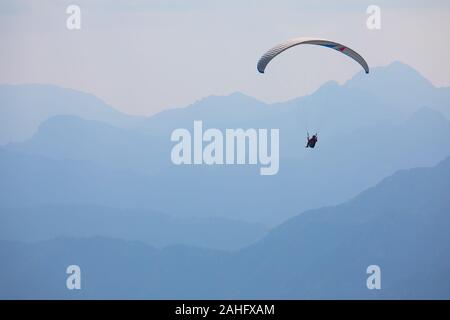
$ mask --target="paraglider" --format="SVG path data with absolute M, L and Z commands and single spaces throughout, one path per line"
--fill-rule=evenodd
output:
M 367 63 L 362 56 L 355 51 L 344 45 L 336 42 L 323 39 L 313 38 L 300 37 L 291 39 L 274 47 L 266 52 L 260 59 L 257 64 L 257 68 L 260 73 L 264 73 L 267 66 L 271 60 L 284 51 L 298 45 L 306 44 L 317 45 L 333 49 L 342 53 L 348 56 L 360 64 L 365 71 L 365 73 L 369 73 L 369 67 Z
M 364 70 L 367 75 L 369 72 L 369 67 L 367 63 L 363 57 L 358 53 L 350 48 L 340 43 L 328 40 L 316 38 L 299 37 L 291 39 L 272 48 L 262 55 L 257 64 L 257 69 L 260 73 L 264 73 L 268 64 L 277 56 L 281 53 L 295 46 L 299 45 L 308 44 L 321 46 L 333 49 L 346 55 L 352 59 L 360 65 Z M 318 140 L 318 136 L 316 132 L 310 139 L 308 132 L 307 137 L 307 143 L 306 148 L 314 148 Z
M 305 147 L 306 148 L 314 148 L 316 143 L 317 143 L 318 139 L 318 135 L 317 133 L 312 136 L 310 139 L 309 134 L 308 132 L 307 137 L 307 143 Z

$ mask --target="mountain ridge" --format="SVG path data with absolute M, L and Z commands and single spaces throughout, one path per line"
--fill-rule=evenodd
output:
M 268 235 L 254 244 L 234 253 L 183 246 L 172 246 L 161 250 L 139 243 L 103 238 L 56 240 L 27 245 L 13 242 L 0 241 L 0 256 L 5 263 L 0 266 L 0 296 L 8 298 L 81 298 L 94 299 L 103 298 L 126 299 L 262 299 L 449 299 L 450 285 L 441 279 L 450 271 L 450 214 L 450 197 L 444 197 L 450 188 L 450 156 L 437 165 L 429 168 L 417 168 L 398 172 L 344 204 L 305 212 L 275 227 Z M 84 273 L 84 288 L 79 292 L 70 292 L 63 287 L 66 265 L 79 263 Z M 366 267 L 375 264 L 381 267 L 382 290 L 368 290 L 366 286 Z M 14 265 L 24 259 L 33 262 L 18 270 Z
M 324 83 L 312 94 L 277 103 L 268 104 L 237 91 L 229 95 L 223 96 L 212 95 L 203 98 L 185 107 L 169 109 L 155 114 L 149 117 L 127 115 L 115 109 L 91 94 L 72 89 L 64 88 L 53 85 L 35 84 L 13 85 L 0 85 L 0 93 L 1 111 L 3 116 L 0 122 L 0 146 L 10 142 L 24 141 L 33 135 L 40 123 L 55 115 L 74 115 L 90 120 L 97 120 L 106 122 L 119 127 L 132 128 L 145 131 L 164 131 L 166 124 L 159 122 L 188 115 L 194 110 L 200 110 L 204 112 L 220 112 L 219 116 L 224 116 L 229 123 L 235 122 L 237 114 L 241 117 L 253 117 L 248 113 L 249 105 L 253 107 L 258 106 L 276 107 L 280 113 L 285 113 L 290 108 L 302 105 L 304 101 L 314 100 L 325 92 L 330 91 L 348 90 L 361 93 L 369 96 L 367 101 L 377 98 L 379 106 L 386 105 L 384 110 L 394 117 L 394 109 L 398 109 L 404 113 L 410 114 L 422 105 L 426 105 L 442 113 L 450 120 L 450 87 L 436 88 L 426 79 L 411 67 L 400 62 L 395 62 L 385 66 L 373 68 L 372 72 L 368 75 L 358 73 L 341 86 L 333 81 Z M 278 114 L 267 113 L 267 108 L 260 108 L 261 115 L 252 115 L 258 117 L 268 117 L 276 119 Z M 219 108 L 204 105 L 210 103 L 219 104 Z M 329 99 L 339 100 L 340 95 L 334 98 L 332 94 Z M 230 112 L 235 113 L 233 118 L 228 116 Z M 302 113 L 294 118 L 301 119 Z M 34 115 L 33 108 L 38 113 Z M 401 87 L 394 89 L 403 83 Z

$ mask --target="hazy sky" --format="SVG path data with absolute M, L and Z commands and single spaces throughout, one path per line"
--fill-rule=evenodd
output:
M 292 37 L 303 36 L 316 36 L 339 41 L 362 53 L 371 67 L 383 65 L 398 60 L 411 65 L 438 86 L 450 86 L 449 32 L 450 28 L 450 1 L 421 1 L 353 0 L 349 1 L 311 0 L 246 1 L 242 0 L 215 1 L 211 0 L 156 0 L 152 1 L 132 0 L 81 0 L 77 1 L 39 0 L 0 0 L 0 83 L 49 83 L 93 93 L 116 108 L 127 113 L 149 115 L 167 108 L 187 105 L 203 97 L 213 94 L 221 95 L 239 91 L 268 102 L 276 102 L 311 93 L 326 81 L 335 80 L 342 83 L 360 70 L 359 66 L 348 58 L 333 51 L 313 46 L 304 46 L 287 52 L 268 67 L 265 76 L 256 72 L 256 64 L 261 54 L 274 45 Z M 72 3 L 81 6 L 82 30 L 71 31 L 66 28 L 66 7 Z M 369 30 L 366 26 L 366 9 L 371 3 L 381 7 L 381 30 Z

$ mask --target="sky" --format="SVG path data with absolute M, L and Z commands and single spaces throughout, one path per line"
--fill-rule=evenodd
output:
M 45 83 L 79 90 L 94 94 L 115 108 L 128 114 L 151 115 L 169 108 L 186 106 L 208 95 L 225 95 L 238 91 L 269 103 L 283 101 L 312 93 L 325 82 L 333 80 L 343 83 L 361 70 L 359 65 L 337 52 L 313 46 L 305 46 L 287 51 L 270 64 L 264 75 L 257 73 L 256 64 L 260 56 L 271 47 L 292 37 L 315 36 L 341 42 L 359 52 L 367 61 L 370 67 L 383 66 L 395 61 L 401 61 L 415 68 L 436 86 L 450 86 L 450 67 L 448 33 L 450 29 L 450 1 L 424 1 L 350 0 L 346 1 L 316 0 L 301 1 L 235 0 L 222 1 L 206 0 L 183 1 L 179 0 L 117 0 L 113 1 L 99 0 L 1 0 L 0 5 L 0 84 Z M 367 16 L 366 10 L 369 5 L 378 5 L 381 10 L 381 30 L 369 30 L 366 25 Z M 66 7 L 75 4 L 81 8 L 81 30 L 68 30 Z

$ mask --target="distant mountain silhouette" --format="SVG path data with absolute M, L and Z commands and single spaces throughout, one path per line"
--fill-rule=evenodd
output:
M 43 156 L 22 154 L 0 148 L 0 188 L 2 192 L 0 196 L 1 207 L 13 207 L 49 205 L 72 205 L 95 204 L 101 206 L 108 206 L 116 208 L 150 208 L 152 201 L 151 192 L 152 188 L 148 177 L 144 175 L 97 165 L 84 161 L 65 159 L 51 159 Z
M 0 297 L 5 298 L 145 298 L 153 299 L 176 298 L 251 298 L 296 299 L 300 298 L 361 299 L 450 299 L 450 284 L 445 280 L 450 270 L 450 196 L 450 157 L 435 167 L 404 170 L 398 172 L 344 204 L 305 212 L 287 221 L 271 231 L 268 236 L 253 245 L 234 253 L 181 246 L 170 247 L 160 250 L 138 243 L 104 238 L 74 239 L 63 238 L 32 244 L 0 241 Z M 72 263 L 80 265 L 82 272 L 82 291 L 70 291 L 65 288 L 65 268 Z M 366 267 L 374 264 L 381 267 L 381 290 L 368 290 L 366 286 Z
M 142 119 L 139 117 L 126 115 L 114 109 L 93 95 L 71 89 L 63 88 L 52 85 L 32 84 L 24 85 L 0 85 L 0 146 L 12 142 L 23 141 L 31 137 L 35 132 L 40 124 L 55 115 L 71 115 L 80 117 L 89 120 L 97 120 L 112 124 L 121 127 L 126 127 L 134 125 Z
M 398 172 L 344 204 L 306 212 L 285 222 L 256 245 L 241 252 L 235 270 L 243 270 L 244 266 L 259 265 L 256 270 L 247 269 L 247 275 L 250 280 L 246 287 L 244 296 L 258 297 L 297 298 L 429 298 L 450 298 L 450 285 L 442 280 L 450 270 L 450 199 L 449 195 L 450 177 L 450 157 L 435 167 L 404 170 Z M 379 265 L 383 271 L 382 290 L 369 291 L 365 285 L 365 268 L 373 264 Z
M 225 249 L 237 249 L 258 239 L 267 231 L 261 225 L 274 226 L 304 211 L 345 202 L 398 170 L 434 165 L 450 154 L 450 124 L 443 114 L 448 112 L 446 88 L 436 88 L 409 66 L 395 62 L 385 67 L 374 68 L 369 76 L 359 74 L 342 86 L 330 81 L 310 95 L 270 106 L 242 93 L 207 97 L 187 107 L 165 111 L 149 118 L 131 117 L 121 114 L 93 96 L 68 89 L 38 85 L 0 86 L 0 122 L 8 123 L 0 131 L 23 133 L 22 128 L 37 130 L 29 140 L 0 147 L 0 202 L 1 240 L 43 240 L 55 236 L 101 236 L 138 240 L 159 246 L 179 244 Z M 192 129 L 193 120 L 203 120 L 205 128 L 280 128 L 281 149 L 280 172 L 274 176 L 260 176 L 256 166 L 174 166 L 170 160 L 172 130 L 181 127 Z M 306 128 L 319 131 L 319 142 L 315 150 L 304 149 Z M 122 213 L 133 214 L 136 220 L 127 220 Z
M 91 237 L 99 235 L 107 237 L 137 240 L 150 245 L 161 247 L 172 245 L 183 245 L 226 250 L 237 250 L 254 242 L 266 235 L 268 228 L 263 225 L 224 218 L 210 217 L 200 218 L 190 217 L 178 218 L 163 214 L 149 211 L 128 210 L 105 207 L 82 205 L 43 205 L 30 207 L 26 205 L 18 208 L 1 208 L 0 223 L 0 239 L 4 239 L 29 242 L 47 240 L 62 236 L 69 237 Z
M 36 134 L 29 140 L 23 143 L 15 144 L 10 144 L 7 148 L 11 150 L 22 151 L 26 154 L 46 156 L 53 159 L 66 159 L 88 161 L 113 169 L 119 169 L 148 174 L 157 172 L 170 164 L 170 157 L 162 156 L 170 151 L 170 145 L 160 137 L 144 134 L 127 129 L 119 128 L 102 122 L 91 120 L 86 120 L 73 116 L 54 116 L 41 124 Z
M 450 122 L 439 113 L 427 107 L 423 107 L 404 121 L 397 124 L 381 124 L 362 127 L 350 133 L 343 133 L 325 137 L 319 134 L 319 145 L 313 152 L 304 148 L 303 133 L 293 136 L 281 131 L 282 147 L 279 173 L 271 177 L 260 176 L 256 167 L 242 166 L 213 167 L 201 166 L 175 166 L 170 161 L 171 142 L 168 135 L 148 134 L 121 129 L 97 122 L 67 116 L 52 118 L 43 124 L 36 135 L 26 143 L 8 146 L 0 152 L 1 174 L 0 190 L 3 195 L 2 206 L 13 207 L 26 203 L 30 205 L 55 204 L 92 205 L 126 209 L 147 210 L 166 213 L 178 217 L 219 217 L 250 221 L 274 225 L 302 211 L 345 201 L 399 169 L 434 165 L 450 154 Z M 289 157 L 288 146 L 301 154 L 297 157 Z M 24 190 L 34 190 L 30 194 Z
M 408 116 L 423 106 L 427 106 L 442 113 L 450 120 L 450 88 L 437 88 L 411 67 L 400 62 L 395 62 L 386 66 L 373 68 L 370 75 L 358 73 L 344 85 L 331 82 L 324 85 L 311 95 L 272 105 L 268 105 L 240 93 L 235 93 L 227 97 L 213 96 L 200 100 L 188 107 L 168 110 L 148 118 L 126 115 L 116 110 L 91 94 L 50 85 L 33 84 L 21 85 L 0 85 L 0 145 L 12 142 L 24 141 L 33 135 L 41 123 L 55 115 L 70 115 L 89 120 L 97 120 L 120 127 L 130 127 L 147 132 L 170 131 L 175 127 L 184 126 L 200 116 L 212 126 L 231 125 L 254 126 L 258 124 L 263 125 L 269 123 L 286 129 L 310 126 L 313 131 L 318 126 L 327 134 L 337 130 L 351 131 L 363 125 L 376 123 L 387 120 L 396 121 L 402 117 Z M 291 121 L 285 122 L 288 114 Z
M 387 104 L 395 106 L 407 114 L 417 111 L 421 106 L 428 106 L 444 114 L 450 120 L 450 87 L 438 88 L 434 87 L 431 82 L 424 78 L 418 71 L 407 65 L 397 61 L 392 63 L 385 67 L 374 68 L 371 72 L 371 77 L 366 77 L 362 74 L 358 74 L 346 83 L 345 87 L 352 89 L 357 89 L 369 94 L 377 96 Z
M 193 120 L 202 120 L 212 127 L 275 127 L 280 128 L 288 135 L 298 135 L 299 129 L 303 135 L 307 127 L 311 130 L 320 130 L 322 135 L 326 136 L 351 132 L 365 126 L 384 124 L 397 124 L 403 121 L 422 107 L 426 106 L 442 113 L 450 120 L 450 88 L 437 88 L 410 66 L 399 62 L 395 62 L 386 66 L 373 68 L 370 74 L 358 73 L 351 79 L 342 85 L 332 81 L 326 83 L 310 95 L 270 105 L 258 101 L 241 93 L 235 93 L 228 96 L 213 96 L 202 99 L 185 108 L 180 108 L 162 112 L 138 124 L 137 128 L 146 132 L 154 132 L 159 130 L 163 132 L 170 132 L 177 127 L 185 127 L 191 124 Z

